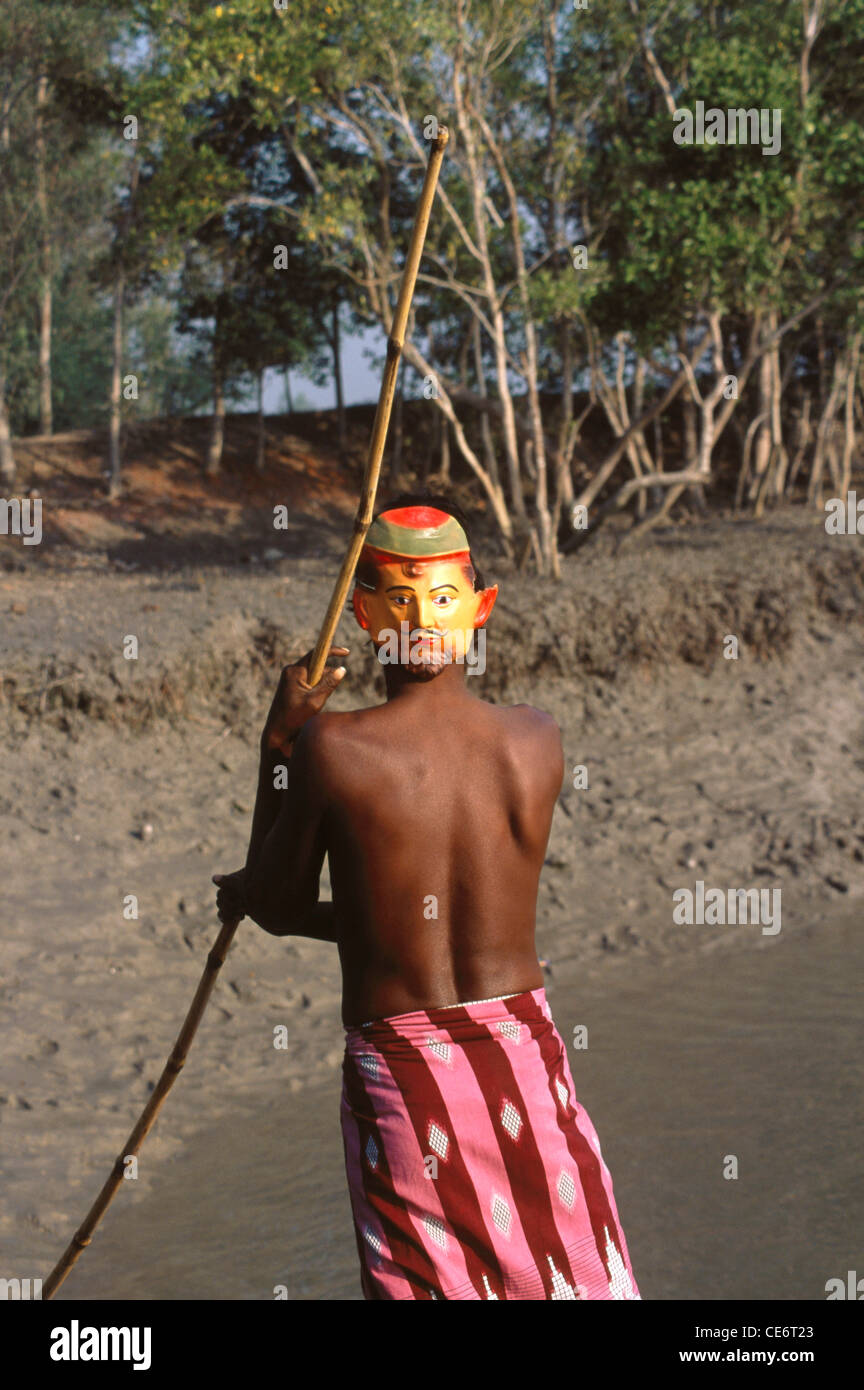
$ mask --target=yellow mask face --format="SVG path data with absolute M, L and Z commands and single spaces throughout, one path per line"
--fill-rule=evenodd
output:
M 483 626 L 491 613 L 498 591 L 496 586 L 476 592 L 460 561 L 452 559 L 402 559 L 394 557 L 393 562 L 376 564 L 377 584 L 375 594 L 356 588 L 353 600 L 355 615 L 360 626 L 369 631 L 383 661 L 390 659 L 406 665 L 406 656 L 412 667 L 437 669 L 451 663 L 464 661 L 475 630 Z

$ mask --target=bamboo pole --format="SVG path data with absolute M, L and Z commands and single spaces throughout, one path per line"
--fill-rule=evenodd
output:
M 387 360 L 368 452 L 359 505 L 355 519 L 351 540 L 331 597 L 310 665 L 308 683 L 314 687 L 320 680 L 365 538 L 373 517 L 374 505 L 407 321 L 440 168 L 449 135 L 447 128 L 442 126 L 433 144 L 416 215 L 399 294 L 387 344 Z
M 360 499 L 351 540 L 329 603 L 310 666 L 308 684 L 318 685 L 372 516 L 404 335 L 442 160 L 450 132 L 442 125 L 433 144 L 422 188 L 387 347 L 387 359 L 365 468 Z M 157 1084 L 89 1212 L 43 1285 L 42 1300 L 51 1300 L 92 1238 L 94 1232 L 123 1179 L 127 1159 L 137 1154 L 156 1119 L 167 1094 L 184 1065 L 189 1049 L 240 920 L 236 919 L 224 922 L 209 955 L 194 997 L 172 1051 Z

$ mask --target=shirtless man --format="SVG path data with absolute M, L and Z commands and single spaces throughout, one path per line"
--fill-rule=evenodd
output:
M 366 539 L 353 600 L 356 620 L 369 633 L 381 660 L 407 650 L 391 638 L 410 634 L 410 659 L 385 661 L 386 704 L 345 713 L 320 713 L 346 669 L 330 667 L 314 689 L 306 681 L 311 654 L 284 670 L 262 737 L 259 789 L 246 868 L 218 881 L 217 905 L 223 918 L 245 912 L 269 934 L 308 936 L 337 943 L 343 972 L 342 1015 L 347 1037 L 343 1095 L 343 1135 L 366 1298 L 638 1297 L 608 1178 L 589 1119 L 576 1100 L 563 1046 L 548 1013 L 534 939 L 538 884 L 564 768 L 560 731 L 552 718 L 531 706 L 498 707 L 477 697 L 466 678 L 469 643 L 490 617 L 498 587 L 484 588 L 456 511 L 440 498 L 417 505 L 408 499 L 378 515 Z M 521 1067 L 532 1055 L 534 1074 L 517 1075 L 504 1057 L 494 1064 L 487 1085 L 481 1067 L 490 1037 L 519 1058 Z M 403 1076 L 405 1056 L 423 1058 L 429 1088 L 423 1099 L 411 1095 L 418 1073 Z M 317 902 L 323 855 L 329 855 L 332 903 Z M 531 1239 L 538 1221 L 546 1226 L 539 1246 Z

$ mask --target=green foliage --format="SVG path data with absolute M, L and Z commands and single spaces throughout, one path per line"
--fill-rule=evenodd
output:
M 124 368 L 141 376 L 140 413 L 205 408 L 213 363 L 241 390 L 266 366 L 302 367 L 320 381 L 329 370 L 330 314 L 340 304 L 354 324 L 373 322 L 367 291 L 372 257 L 393 303 L 426 153 L 423 123 L 430 114 L 454 129 L 441 186 L 471 236 L 477 236 L 469 153 L 481 169 L 492 275 L 502 294 L 510 360 L 519 363 L 526 343 L 507 183 L 476 119 L 486 119 L 516 192 L 528 281 L 528 309 L 538 336 L 544 390 L 558 384 L 561 326 L 573 335 L 578 369 L 586 362 L 588 330 L 603 347 L 625 331 L 646 355 L 663 356 L 675 335 L 714 309 L 738 329 L 767 308 L 789 316 L 828 290 L 821 312 L 838 341 L 861 319 L 864 276 L 863 0 L 826 0 L 824 23 L 810 56 L 808 102 L 801 102 L 801 1 L 639 0 L 639 26 L 629 5 L 575 9 L 556 0 L 497 0 L 493 6 L 407 0 L 293 0 L 281 11 L 266 0 L 149 0 L 34 7 L 30 0 L 9 0 L 0 12 L 0 78 L 8 85 L 32 79 L 42 53 L 51 79 L 50 199 L 54 218 L 55 388 L 58 425 L 102 419 L 110 356 L 110 291 L 120 266 L 125 272 L 129 334 Z M 33 101 L 25 89 L 12 122 L 0 192 L 0 253 L 15 285 L 0 294 L 0 341 L 15 429 L 34 427 L 38 259 L 33 218 Z M 430 223 L 426 260 L 413 305 L 419 331 L 433 328 L 440 364 L 455 371 L 471 316 L 448 276 L 487 310 L 476 255 L 443 211 Z M 782 149 L 772 157 L 755 145 L 677 145 L 662 85 L 644 47 L 648 37 L 676 108 L 777 109 L 782 113 Z M 474 151 L 457 135 L 456 90 L 474 119 Z M 138 140 L 123 140 L 123 120 L 137 118 Z M 589 249 L 585 268 L 572 264 L 576 245 Z M 275 247 L 285 246 L 286 269 L 274 266 Z

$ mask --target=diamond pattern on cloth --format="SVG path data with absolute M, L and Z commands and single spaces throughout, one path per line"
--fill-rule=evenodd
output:
M 382 1249 L 382 1242 L 379 1236 L 375 1233 L 371 1227 L 367 1224 L 363 1232 L 364 1239 L 373 1251 L 376 1258 L 379 1257 Z
M 497 1023 L 497 1031 L 509 1041 L 515 1042 L 517 1045 L 521 1043 L 523 1030 L 521 1025 L 510 1020 L 506 1020 Z
M 427 1141 L 429 1148 L 441 1158 L 446 1159 L 449 1146 L 449 1139 L 447 1133 L 438 1125 L 434 1121 L 430 1121 L 428 1128 Z
M 427 1040 L 426 1045 L 431 1052 L 440 1060 L 449 1066 L 452 1066 L 451 1049 L 451 1045 L 430 1037 Z
M 366 1156 L 370 1166 L 374 1170 L 377 1168 L 379 1153 L 378 1147 L 375 1141 L 374 1136 L 370 1134 L 368 1138 L 365 1150 Z
M 493 1193 L 491 1204 L 491 1212 L 493 1221 L 496 1227 L 505 1235 L 509 1234 L 512 1221 L 512 1213 L 508 1202 L 499 1193 Z
M 557 1192 L 562 1203 L 568 1210 L 572 1210 L 576 1193 L 576 1186 L 572 1175 L 567 1171 L 562 1169 L 557 1180 Z
M 514 1141 L 518 1141 L 523 1122 L 519 1112 L 509 1099 L 505 1099 L 500 1113 L 500 1123 Z
M 438 1244 L 442 1250 L 447 1250 L 448 1239 L 444 1223 L 439 1217 L 432 1215 L 428 1215 L 424 1217 L 423 1224 L 426 1231 L 430 1238 Z

